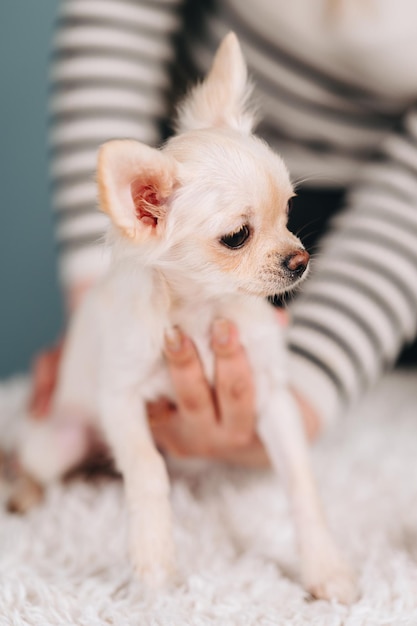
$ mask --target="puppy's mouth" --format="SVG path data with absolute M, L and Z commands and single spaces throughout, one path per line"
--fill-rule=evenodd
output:
M 264 271 L 260 274 L 259 279 L 241 286 L 240 291 L 253 295 L 270 298 L 288 293 L 300 286 L 309 273 L 309 263 L 306 263 L 304 267 L 293 270 L 284 269 L 281 267 L 274 270 L 269 269 Z
M 308 271 L 303 276 L 293 281 L 288 282 L 286 281 L 275 281 L 265 284 L 250 285 L 240 286 L 239 291 L 246 294 L 266 298 L 272 298 L 290 293 L 298 287 L 303 281 Z

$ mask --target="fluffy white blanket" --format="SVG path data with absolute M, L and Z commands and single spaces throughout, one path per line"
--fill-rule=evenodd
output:
M 355 605 L 348 607 L 310 600 L 300 586 L 293 528 L 280 483 L 270 472 L 246 471 L 217 466 L 172 467 L 172 497 L 181 584 L 169 593 L 146 597 L 128 566 L 125 545 L 126 521 L 121 481 L 111 480 L 89 483 L 80 479 L 51 489 L 43 505 L 22 518 L 1 511 L 0 538 L 0 624 L 6 626 L 98 626 L 111 624 L 117 626 L 207 626 L 291 625 L 346 626 L 417 625 L 417 371 L 390 375 L 368 399 L 316 446 L 312 455 L 324 503 L 333 532 L 357 570 L 361 596 Z M 16 379 L 0 384 L 0 441 L 10 441 L 19 421 L 27 391 L 25 379 Z

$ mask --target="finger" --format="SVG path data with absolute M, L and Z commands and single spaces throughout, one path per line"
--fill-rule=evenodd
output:
M 165 350 L 172 381 L 175 387 L 178 410 L 184 417 L 189 416 L 193 421 L 198 414 L 198 420 L 209 421 L 215 421 L 215 409 L 211 389 L 206 379 L 204 371 L 197 352 L 191 340 L 178 329 L 174 329 L 167 337 Z
M 223 432 L 229 444 L 239 447 L 249 444 L 254 435 L 256 418 L 255 403 L 255 392 L 251 369 L 249 362 L 244 349 L 240 343 L 237 328 L 228 321 L 223 319 L 219 319 L 214 322 L 212 332 L 212 347 L 215 354 L 215 385 L 217 401 Z
M 170 419 L 172 415 L 176 414 L 177 412 L 175 405 L 165 398 L 161 398 L 153 402 L 147 404 L 147 410 L 148 420 L 151 428 L 155 425 L 156 427 Z
M 53 382 L 51 371 L 52 363 L 49 354 L 41 354 L 35 361 L 32 374 L 32 387 L 31 396 L 29 400 L 29 409 L 35 417 L 43 417 L 47 410 Z
M 158 448 L 175 456 L 180 456 L 180 445 L 178 444 L 177 425 L 174 421 L 178 416 L 177 408 L 172 403 L 165 399 L 161 399 L 147 405 L 148 419 L 153 438 Z
M 183 427 L 183 423 L 175 405 L 163 398 L 147 405 L 149 423 L 152 434 L 157 446 L 165 452 L 177 457 L 184 457 L 195 456 L 196 452 L 193 446 L 193 440 Z
M 265 468 L 270 466 L 270 461 L 266 451 L 262 443 L 256 435 L 250 445 L 240 448 L 236 448 L 230 451 L 225 456 L 225 460 L 231 463 L 243 466 L 250 467 Z
M 182 458 L 196 456 L 196 452 L 190 443 L 189 438 L 185 437 L 180 424 L 180 419 L 178 413 L 176 413 L 171 415 L 171 417 L 163 422 L 156 422 L 151 425 L 152 433 L 156 444 L 158 448 L 172 456 Z
M 176 394 L 176 399 L 179 416 L 178 423 L 183 438 L 187 440 L 187 446 L 196 455 L 204 455 L 209 454 L 209 450 L 215 445 L 219 432 L 216 407 L 211 388 L 207 380 L 198 354 L 191 340 L 176 328 L 167 334 L 165 352 L 171 377 Z
M 43 389 L 42 391 L 38 391 L 36 396 L 33 400 L 30 409 L 32 416 L 36 419 L 41 419 L 47 416 L 50 408 L 50 394 L 48 390 Z
M 47 415 L 49 411 L 52 397 L 56 385 L 59 363 L 62 350 L 62 340 L 54 348 L 39 355 L 35 360 L 32 369 L 32 389 L 29 401 L 29 409 L 35 418 L 41 418 Z
M 276 317 L 280 325 L 285 326 L 287 326 L 289 322 L 289 315 L 287 310 L 281 307 L 277 307 L 275 310 Z
M 34 377 L 34 381 L 41 387 L 48 383 L 50 377 L 51 363 L 52 363 L 50 353 L 43 353 L 36 358 L 34 364 L 33 371 Z

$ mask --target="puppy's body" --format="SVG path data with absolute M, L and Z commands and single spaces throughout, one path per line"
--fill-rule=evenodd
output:
M 164 396 L 176 400 L 163 358 L 164 337 L 177 325 L 184 329 L 197 346 L 209 380 L 213 380 L 213 361 L 209 343 L 211 323 L 219 317 L 235 322 L 252 367 L 257 397 L 258 431 L 275 467 L 283 471 L 298 533 L 304 584 L 316 596 L 350 601 L 354 589 L 350 573 L 338 553 L 324 524 L 309 465 L 307 445 L 297 408 L 287 388 L 284 341 L 273 312 L 263 298 L 296 285 L 307 267 L 308 257 L 297 238 L 286 229 L 287 203 L 293 192 L 283 161 L 250 132 L 250 115 L 245 111 L 246 70 L 236 38 L 230 34 L 222 44 L 208 78 L 192 93 L 180 111 L 179 125 L 182 131 L 160 151 L 129 141 L 110 142 L 102 148 L 99 159 L 98 178 L 102 208 L 110 214 L 113 225 L 109 236 L 112 252 L 111 269 L 85 300 L 69 329 L 51 420 L 42 425 L 31 424 L 20 450 L 23 465 L 39 480 L 47 484 L 81 461 L 88 449 L 88 434 L 92 427 L 101 430 L 108 442 L 124 479 L 130 521 L 130 551 L 133 563 L 141 577 L 154 586 L 166 578 L 174 564 L 169 498 L 169 483 L 164 463 L 149 433 L 145 402 Z
M 163 354 L 166 335 L 175 327 L 183 328 L 196 346 L 208 380 L 214 382 L 214 361 L 210 341 L 213 320 L 222 318 L 234 322 L 239 329 L 240 340 L 249 358 L 257 392 L 257 412 L 260 416 L 273 388 L 285 388 L 287 381 L 285 360 L 286 354 L 283 334 L 277 323 L 273 308 L 263 299 L 245 294 L 224 295 L 219 298 L 207 296 L 191 280 L 184 284 L 181 294 L 172 292 L 163 274 L 151 268 L 138 271 L 136 263 L 128 260 L 114 269 L 93 288 L 69 330 L 66 349 L 60 367 L 60 380 L 54 400 L 54 414 L 61 419 L 78 418 L 78 422 L 100 428 L 99 386 L 122 388 L 134 384 L 145 403 L 165 396 L 175 402 L 175 395 Z M 102 361 L 112 362 L 108 380 L 99 381 Z M 31 470 L 40 477 L 40 458 L 36 454 Z M 128 275 L 134 276 L 134 283 L 125 288 Z M 81 447 L 79 455 L 84 457 L 85 451 Z
M 114 376 L 120 379 L 119 386 L 128 385 L 129 378 L 133 377 L 144 401 L 152 401 L 163 396 L 175 401 L 175 396 L 163 354 L 165 336 L 175 326 L 185 329 L 197 348 L 208 380 L 213 381 L 213 353 L 210 347 L 210 337 L 213 320 L 221 318 L 234 322 L 239 329 L 240 339 L 247 352 L 254 374 L 260 380 L 257 386 L 258 408 L 268 397 L 265 386 L 268 379 L 276 385 L 286 386 L 285 354 L 283 335 L 278 326 L 272 307 L 257 297 L 243 296 L 224 297 L 220 299 L 191 299 L 187 302 L 172 302 L 168 293 L 161 297 L 161 289 L 165 289 L 164 280 L 160 275 L 156 279 L 144 274 L 137 276 L 141 285 L 140 293 L 129 293 L 127 298 L 122 299 L 117 276 L 114 284 L 108 279 L 95 288 L 84 306 L 84 317 L 79 319 L 79 327 L 74 326 L 73 337 L 62 363 L 62 381 L 55 400 L 57 405 L 70 407 L 77 398 L 77 410 L 96 422 L 99 413 L 98 398 L 98 373 L 100 369 L 100 361 L 109 354 L 114 365 Z M 109 311 L 111 316 L 121 321 L 116 333 L 107 324 Z M 153 309 L 154 301 L 165 304 L 165 308 Z M 85 332 L 81 331 L 80 325 L 85 323 Z M 89 320 L 94 320 L 93 332 Z

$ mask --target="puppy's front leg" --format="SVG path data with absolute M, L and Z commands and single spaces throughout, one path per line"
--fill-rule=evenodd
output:
M 148 426 L 144 404 L 136 390 L 111 390 L 107 388 L 101 395 L 101 414 L 102 424 L 117 465 L 123 475 L 129 518 L 130 554 L 134 566 L 139 576 L 148 587 L 155 588 L 165 584 L 174 572 L 174 552 L 169 494 L 169 481 L 164 461 L 154 445 Z
M 282 474 L 294 517 L 300 550 L 303 585 L 316 597 L 324 599 L 336 599 L 343 603 L 351 603 L 357 595 L 353 574 L 335 544 L 326 525 L 317 493 L 309 458 L 309 450 L 297 405 L 289 391 L 281 386 L 270 398 L 267 405 L 263 408 L 258 427 L 259 434 L 268 452 L 273 465 Z

